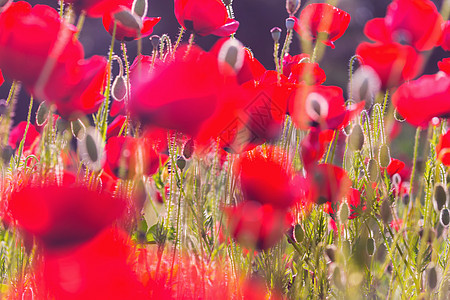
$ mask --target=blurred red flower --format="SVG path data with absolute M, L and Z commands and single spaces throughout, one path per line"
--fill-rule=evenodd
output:
M 26 121 L 22 121 L 13 128 L 9 134 L 8 143 L 13 149 L 17 149 L 19 146 L 24 136 L 27 123 Z M 26 136 L 23 150 L 25 151 L 30 150 L 31 147 L 35 147 L 38 144 L 36 140 L 40 138 L 40 135 L 33 124 L 30 124 L 27 132 L 27 136 Z
M 433 2 L 429 0 L 394 0 L 388 7 L 385 18 L 376 18 L 367 22 L 364 29 L 364 33 L 372 40 L 385 43 L 399 42 L 398 43 L 411 45 L 419 51 L 424 51 L 429 50 L 438 45 L 441 40 L 443 19 Z
M 443 31 L 442 42 L 441 47 L 446 51 L 450 51 L 450 21 L 446 21 L 443 26 Z
M 327 144 L 331 142 L 333 138 L 333 130 L 328 130 L 322 131 L 314 127 L 310 129 L 310 130 L 306 136 L 301 142 L 300 147 L 300 153 L 303 164 L 306 169 L 318 163 L 322 158 L 325 153 Z
M 0 86 L 3 84 L 4 80 L 1 70 L 0 71 Z
M 438 62 L 438 66 L 440 71 L 445 72 L 449 77 L 450 75 L 450 58 L 444 58 L 442 61 Z
M 313 3 L 306 6 L 302 11 L 299 19 L 294 28 L 303 38 L 310 40 L 316 40 L 320 33 L 325 33 L 328 35 L 326 40 L 320 40 L 326 45 L 334 48 L 334 42 L 342 36 L 348 27 L 351 17 L 348 13 L 338 8 L 326 3 Z
M 183 28 L 190 30 L 201 36 L 211 35 L 224 36 L 228 36 L 235 32 L 238 29 L 239 23 L 235 20 L 228 18 L 228 13 L 225 6 L 221 0 L 174 0 L 174 9 L 175 15 L 178 21 Z
M 446 118 L 450 117 L 450 104 L 448 100 L 448 96 L 450 93 L 450 76 L 444 73 L 440 72 L 434 75 L 425 75 L 416 80 L 405 83 L 398 88 L 392 96 L 392 100 L 399 113 L 411 124 L 415 126 L 427 126 L 433 117 L 441 117 Z
M 410 46 L 393 43 L 384 44 L 378 43 L 373 44 L 364 42 L 357 47 L 356 52 L 363 60 L 363 64 L 372 67 L 378 75 L 382 84 L 382 88 L 387 89 L 398 86 L 406 80 L 411 80 L 419 74 L 423 65 L 423 58 Z
M 439 141 L 436 147 L 436 156 L 437 160 L 441 161 L 445 166 L 450 166 L 450 130 L 444 134 L 440 136 Z
M 349 219 L 354 219 L 358 217 L 362 211 L 367 208 L 361 200 L 361 195 L 359 190 L 354 188 L 350 188 L 348 192 L 345 196 L 345 200 L 350 210 Z M 342 201 L 336 202 L 327 202 L 325 207 L 325 211 L 329 214 L 332 219 L 336 221 L 336 215 L 339 211 L 340 206 Z

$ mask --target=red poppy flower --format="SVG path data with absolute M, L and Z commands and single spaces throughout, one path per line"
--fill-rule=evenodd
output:
M 351 182 L 345 170 L 334 165 L 328 164 L 320 164 L 311 168 L 307 172 L 307 179 L 309 183 L 309 197 L 313 203 L 322 204 L 329 202 L 334 203 L 340 201 L 348 192 L 351 187 Z
M 211 34 L 219 36 L 228 36 L 236 32 L 240 23 L 235 20 L 228 18 L 228 13 L 225 6 L 222 1 L 218 0 L 174 0 L 174 7 L 175 15 L 178 21 L 183 28 L 190 30 L 202 36 L 210 35 Z
M 361 200 L 361 195 L 358 189 L 350 188 L 350 189 L 345 197 L 348 206 L 350 211 L 349 219 L 354 219 L 358 217 L 362 211 L 367 208 Z M 338 213 L 341 204 L 340 200 L 339 202 L 326 202 L 325 210 L 330 216 L 334 220 L 336 220 L 336 213 Z
M 322 131 L 316 128 L 311 128 L 306 137 L 302 141 L 300 145 L 300 154 L 302 159 L 303 165 L 307 168 L 317 163 L 322 158 L 325 153 L 326 147 L 328 143 L 332 141 L 333 137 L 333 130 L 328 130 Z
M 395 174 L 397 174 L 401 172 L 405 166 L 405 163 L 402 161 L 397 159 L 391 158 L 391 161 L 387 167 L 386 170 L 389 176 L 391 177 Z
M 14 127 L 11 131 L 9 136 L 8 143 L 13 149 L 17 149 L 19 146 L 24 136 L 27 123 L 26 121 L 22 121 Z M 25 141 L 23 150 L 25 151 L 29 150 L 33 146 L 37 146 L 37 141 L 40 137 L 40 135 L 33 124 L 30 124 L 28 129 L 27 134 Z
M 312 86 L 302 85 L 297 89 L 293 98 L 289 103 L 288 109 L 294 123 L 297 127 L 307 131 L 311 127 L 318 127 L 323 130 L 326 129 L 340 129 L 346 126 L 351 119 L 360 112 L 364 107 L 365 101 L 346 107 L 342 89 L 334 86 L 324 86 L 318 85 Z
M 448 118 L 450 115 L 450 104 L 448 100 L 448 96 L 450 92 L 450 76 L 443 73 L 439 73 L 434 75 L 425 75 L 416 80 L 405 83 L 399 87 L 393 95 L 392 100 L 399 113 L 411 124 L 415 126 L 427 126 L 429 121 L 434 117 L 439 117 Z
M 118 136 L 124 124 L 124 123 L 127 119 L 127 117 L 122 115 L 118 115 L 108 126 L 107 133 L 107 139 Z
M 301 54 L 293 56 L 287 54 L 283 60 L 283 74 L 287 77 L 291 83 L 300 83 L 302 82 L 309 85 L 319 85 L 325 82 L 326 76 L 324 70 L 320 68 L 317 63 L 309 63 L 309 54 Z
M 247 48 L 244 48 L 244 61 L 242 66 L 240 70 L 237 75 L 237 79 L 239 84 L 241 84 L 251 80 L 256 80 L 262 77 L 263 75 L 266 71 L 265 67 L 255 58 Z
M 4 80 L 1 70 L 0 71 L 0 86 L 3 84 Z
M 327 39 L 322 41 L 326 45 L 334 48 L 334 42 L 342 36 L 348 27 L 351 17 L 348 13 L 338 8 L 326 3 L 314 3 L 308 5 L 302 10 L 299 20 L 294 28 L 302 37 L 311 40 L 317 39 L 320 33 L 324 33 L 328 34 Z
M 101 17 L 101 15 L 96 14 L 95 11 L 99 7 L 105 7 L 107 2 L 111 2 L 111 0 L 64 0 L 65 3 L 69 3 L 74 5 L 75 9 L 79 10 L 77 11 L 82 11 L 82 10 L 86 12 L 88 16 L 93 17 Z M 130 2 L 130 0 L 122 0 L 122 2 L 126 1 Z M 95 12 L 90 12 L 93 11 Z
M 271 205 L 263 205 L 258 202 L 252 201 L 244 201 L 237 206 L 226 208 L 225 212 L 228 216 L 228 228 L 233 238 L 245 247 L 259 249 L 266 249 L 271 247 L 281 240 L 281 239 L 290 226 L 291 220 L 285 210 L 280 210 L 276 209 Z
M 38 272 L 42 272 L 43 283 L 39 287 L 45 289 L 54 299 L 65 299 L 69 300 L 82 299 L 92 300 L 97 299 L 144 299 L 146 295 L 142 284 L 128 261 L 133 252 L 132 246 L 126 233 L 120 230 L 108 228 L 99 233 L 94 239 L 77 247 L 54 250 L 44 252 L 44 258 L 42 263 L 38 265 Z
M 112 197 L 110 193 L 93 191 L 84 186 L 71 184 L 65 181 L 62 186 L 52 183 L 41 186 L 29 184 L 12 194 L 8 207 L 13 217 L 25 231 L 35 236 L 43 243 L 46 248 L 59 248 L 82 243 L 92 238 L 103 229 L 108 226 L 122 214 L 125 202 L 121 199 Z
M 443 29 L 442 42 L 441 47 L 446 51 L 450 51 L 450 21 L 446 21 L 444 24 Z
M 103 15 L 103 24 L 105 29 L 112 35 L 114 30 L 114 23 L 116 22 L 116 30 L 115 39 L 122 41 L 129 41 L 148 36 L 153 32 L 153 27 L 160 21 L 161 17 L 140 17 L 134 14 L 131 10 L 132 5 L 132 1 L 128 1 L 130 5 L 123 4 L 108 12 Z M 121 22 L 115 18 L 115 14 L 121 14 L 123 13 L 127 13 L 131 16 L 134 16 L 137 25 L 138 25 L 139 29 L 133 26 L 128 25 L 123 22 Z
M 289 170 L 282 166 L 281 161 L 287 155 L 275 149 L 269 148 L 267 153 L 263 153 L 261 149 L 246 153 L 239 163 L 241 187 L 245 198 L 251 200 L 256 201 L 262 204 L 269 204 L 277 208 L 287 209 L 293 204 L 294 200 L 293 188 L 291 184 L 291 175 Z
M 450 58 L 444 58 L 442 61 L 438 62 L 438 66 L 440 71 L 444 72 L 448 75 L 450 76 Z
M 388 7 L 386 17 L 373 19 L 367 22 L 363 32 L 372 40 L 384 43 L 389 43 L 396 42 L 413 46 L 419 51 L 424 51 L 429 50 L 438 45 L 441 38 L 443 19 L 433 2 L 429 0 L 394 0 Z
M 439 141 L 436 147 L 436 158 L 440 161 L 446 166 L 450 166 L 450 131 L 447 131 L 446 133 L 440 136 Z
M 364 42 L 357 47 L 356 52 L 363 60 L 363 64 L 372 67 L 377 72 L 382 84 L 382 88 L 387 89 L 398 86 L 406 80 L 411 80 L 419 74 L 423 65 L 423 58 L 412 47 L 405 45 L 401 45 L 397 43 L 382 44 L 378 43 L 373 44 Z

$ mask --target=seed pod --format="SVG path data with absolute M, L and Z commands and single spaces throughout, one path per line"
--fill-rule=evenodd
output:
M 441 183 L 437 183 L 434 188 L 433 207 L 434 205 L 435 210 L 439 212 L 447 203 L 448 195 L 448 191 L 445 186 Z
M 150 39 L 152 46 L 154 50 L 158 50 L 157 49 L 160 43 L 160 36 L 156 35 L 152 35 L 149 39 Z
M 138 16 L 142 18 L 146 16 L 148 8 L 148 4 L 147 0 L 134 0 L 133 2 L 131 11 Z
M 294 237 L 297 243 L 301 243 L 303 241 L 304 237 L 304 232 L 300 224 L 296 224 L 294 228 Z
M 111 90 L 111 96 L 112 96 L 114 100 L 120 102 L 124 100 L 127 94 L 127 85 L 126 78 L 123 76 L 118 75 L 120 76 L 116 76 L 115 80 L 113 82 Z
M 82 121 L 79 119 L 76 120 L 71 122 L 71 128 L 73 136 L 78 140 L 80 140 L 84 139 L 86 132 L 86 128 Z
M 361 150 L 364 144 L 364 133 L 361 126 L 357 123 L 353 128 L 351 133 L 348 138 L 348 144 L 350 149 L 356 151 L 357 151 Z
M 335 262 L 336 258 L 337 247 L 333 244 L 329 245 L 327 245 L 325 249 L 325 252 L 331 262 Z
M 102 168 L 103 163 L 104 151 L 104 147 L 101 135 L 94 127 L 89 127 L 86 131 L 85 138 L 78 141 L 78 149 L 79 155 L 84 164 L 90 168 L 91 170 L 98 171 Z
M 436 288 L 438 280 L 438 276 L 437 274 L 436 267 L 434 266 L 432 266 L 428 268 L 428 271 L 427 282 L 430 289 L 433 290 Z
M 341 224 L 346 222 L 348 219 L 350 214 L 350 210 L 348 205 L 346 201 L 343 201 L 340 206 L 339 209 L 339 221 Z
M 406 119 L 402 116 L 400 114 L 396 108 L 394 111 L 394 116 L 395 120 L 399 121 L 400 122 L 404 122 Z
M 384 144 L 380 146 L 379 151 L 379 158 L 380 166 L 384 168 L 387 168 L 391 160 L 389 147 L 385 144 Z
M 243 44 L 239 40 L 235 39 L 229 39 L 224 42 L 220 49 L 218 54 L 218 58 L 219 62 L 223 62 L 228 64 L 233 68 L 235 72 L 239 72 L 243 65 L 244 61 L 245 53 Z
M 41 126 L 45 124 L 47 122 L 49 110 L 48 106 L 47 106 L 45 101 L 43 101 L 39 106 L 37 111 L 36 114 L 36 125 Z
M 298 10 L 300 6 L 301 2 L 300 0 L 286 0 L 286 9 L 287 13 L 291 16 L 295 14 Z
M 189 139 L 184 146 L 183 152 L 183 156 L 187 159 L 189 159 L 192 155 L 194 151 L 194 141 L 193 139 Z
M 370 256 L 372 256 L 375 252 L 376 249 L 375 240 L 371 237 L 367 239 L 367 244 L 366 242 L 367 250 L 367 254 Z
M 186 160 L 182 157 L 180 157 L 182 156 L 178 157 L 176 163 L 179 169 L 182 170 L 185 168 L 186 164 Z
M 295 24 L 295 19 L 293 18 L 287 18 L 285 23 L 287 31 L 288 30 L 292 30 L 294 28 Z
M 440 222 L 444 227 L 448 227 L 450 223 L 450 213 L 449 209 L 445 208 L 441 210 L 440 215 Z
M 375 182 L 378 180 L 380 171 L 380 168 L 377 161 L 374 159 L 370 159 L 368 163 L 368 171 L 369 179 L 371 182 Z
M 272 28 L 270 32 L 271 32 L 272 38 L 276 44 L 277 43 L 278 43 L 280 39 L 281 35 L 281 30 L 282 32 L 281 28 L 277 27 L 273 27 L 275 28 Z
M 380 212 L 382 220 L 383 220 L 384 224 L 388 224 L 392 219 L 391 204 L 389 199 L 387 198 L 385 198 L 382 203 L 380 208 Z

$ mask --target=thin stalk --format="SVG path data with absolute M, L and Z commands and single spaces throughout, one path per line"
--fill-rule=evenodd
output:
M 33 104 L 33 96 L 31 96 L 30 99 L 28 114 L 27 119 L 27 123 L 25 128 L 24 135 L 20 143 L 18 150 L 17 163 L 17 167 L 19 167 L 21 157 L 23 153 L 23 150 L 25 142 L 27 135 L 28 130 L 30 125 L 31 115 Z M 51 122 L 50 119 L 49 122 Z

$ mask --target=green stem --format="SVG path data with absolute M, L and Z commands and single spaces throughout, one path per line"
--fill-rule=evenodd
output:
M 28 114 L 27 119 L 27 123 L 25 128 L 24 135 L 20 143 L 18 150 L 17 163 L 17 167 L 19 167 L 21 157 L 23 153 L 23 150 L 26 139 L 27 133 L 30 125 L 31 115 L 33 104 L 33 96 L 31 96 L 30 99 Z M 48 121 L 51 122 L 51 120 Z

